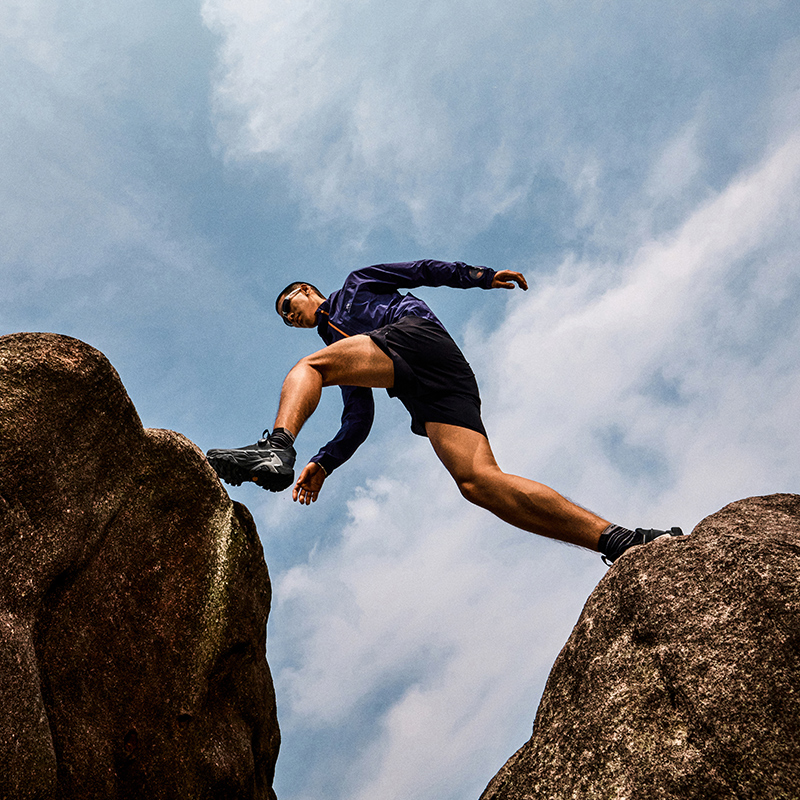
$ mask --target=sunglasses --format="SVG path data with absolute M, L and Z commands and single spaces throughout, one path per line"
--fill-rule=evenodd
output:
M 302 287 L 298 287 L 286 295 L 281 305 L 280 312 L 284 322 L 287 326 L 292 327 L 292 322 L 288 319 L 288 315 L 290 312 L 290 299 L 296 294 L 301 291 Z

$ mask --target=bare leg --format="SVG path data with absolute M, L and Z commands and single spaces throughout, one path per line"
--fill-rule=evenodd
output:
M 502 472 L 497 464 L 487 438 L 478 432 L 452 425 L 427 422 L 426 431 L 437 455 L 455 480 L 462 494 L 473 503 L 487 509 L 503 520 L 521 529 L 597 551 L 600 535 L 609 523 L 590 512 L 572 503 L 547 486 L 528 479 Z
M 374 388 L 390 388 L 394 383 L 394 368 L 391 359 L 366 335 L 358 335 L 337 342 L 304 358 L 295 365 L 285 379 L 282 388 L 279 407 L 274 426 L 284 428 L 296 436 L 306 421 L 317 407 L 323 387 L 335 385 L 360 386 Z

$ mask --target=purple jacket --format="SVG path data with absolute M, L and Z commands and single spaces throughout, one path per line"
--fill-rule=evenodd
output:
M 462 262 L 444 262 L 432 260 L 374 265 L 351 273 L 340 290 L 332 293 L 320 306 L 317 312 L 317 326 L 320 337 L 328 344 L 353 335 L 367 333 L 406 316 L 419 316 L 443 325 L 424 302 L 411 294 L 400 295 L 399 288 L 448 286 L 454 288 L 490 288 L 496 271 L 485 267 L 472 267 Z M 328 474 L 349 459 L 370 433 L 374 415 L 374 403 L 371 388 L 341 386 L 344 406 L 339 433 L 310 460 L 320 464 Z

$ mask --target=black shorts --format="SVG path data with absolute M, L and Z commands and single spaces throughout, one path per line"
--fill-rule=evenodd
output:
M 487 435 L 479 413 L 481 404 L 476 378 L 462 352 L 444 328 L 430 319 L 408 316 L 369 333 L 370 338 L 394 361 L 395 385 L 387 390 L 388 394 L 401 400 L 412 417 L 411 431 L 425 437 L 425 422 L 441 422 L 462 427 Z

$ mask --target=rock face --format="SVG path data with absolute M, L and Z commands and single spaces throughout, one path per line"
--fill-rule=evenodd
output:
M 50 334 L 19 334 L 0 338 L 0 752 L 0 796 L 5 800 L 40 798 L 116 800 L 269 799 L 279 741 L 273 686 L 265 655 L 270 582 L 255 524 L 244 506 L 232 503 L 198 449 L 182 436 L 166 430 L 144 430 L 116 372 L 99 352 L 76 340 Z
M 800 495 L 775 495 L 738 501 L 704 520 L 686 540 L 661 540 L 629 552 L 615 564 L 594 591 L 550 675 L 534 725 L 532 738 L 511 758 L 486 789 L 481 800 L 681 798 L 751 798 L 800 798 Z

